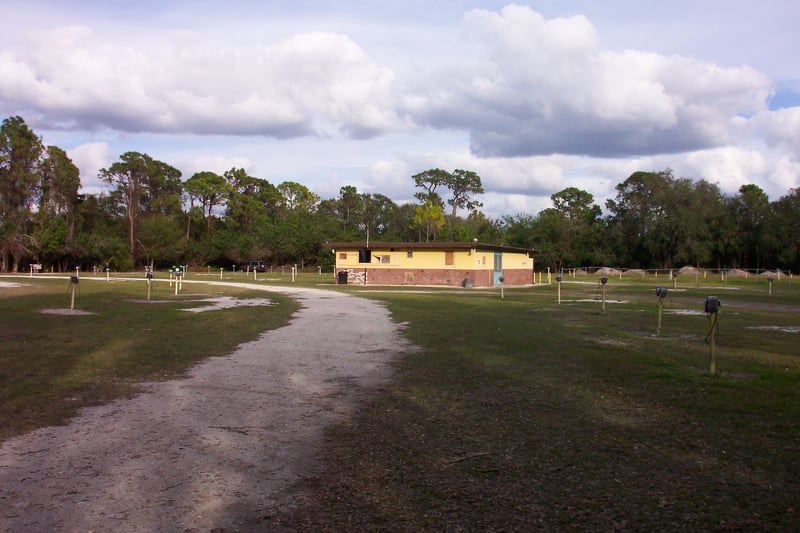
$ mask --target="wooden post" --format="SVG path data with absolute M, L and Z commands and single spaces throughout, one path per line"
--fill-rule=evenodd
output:
M 710 373 L 712 376 L 716 374 L 715 347 L 716 339 L 715 331 L 717 322 L 717 313 L 712 313 L 711 323 L 710 346 Z
M 662 322 L 663 302 L 663 298 L 659 297 L 658 302 L 658 318 L 657 335 L 661 335 Z
M 600 281 L 602 289 L 602 312 L 605 313 L 605 290 L 608 280 L 607 276 L 600 276 Z

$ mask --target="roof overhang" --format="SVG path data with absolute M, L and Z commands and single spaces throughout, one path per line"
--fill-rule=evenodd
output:
M 364 249 L 375 250 L 401 251 L 428 250 L 455 251 L 458 250 L 475 250 L 493 252 L 523 253 L 532 257 L 535 253 L 534 249 L 476 242 L 368 242 L 361 242 L 328 242 L 321 244 L 325 248 L 329 248 L 333 250 L 351 250 L 355 251 Z

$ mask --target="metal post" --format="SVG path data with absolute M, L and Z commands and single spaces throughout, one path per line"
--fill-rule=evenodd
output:
M 601 276 L 600 281 L 602 288 L 602 311 L 604 314 L 605 310 L 605 295 L 606 285 L 608 281 L 608 280 L 607 276 Z

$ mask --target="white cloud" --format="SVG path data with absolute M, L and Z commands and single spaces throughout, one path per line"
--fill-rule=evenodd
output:
M 718 184 L 723 192 L 734 195 L 742 185 L 753 183 L 757 177 L 763 177 L 767 171 L 768 163 L 759 151 L 734 147 L 725 147 L 684 154 L 673 168 L 680 176 L 691 176 L 703 178 L 707 181 Z
M 302 33 L 277 43 L 264 45 L 254 42 L 245 48 L 217 48 L 203 41 L 203 35 L 181 32 L 170 42 L 140 46 L 133 42 L 118 43 L 101 37 L 85 26 L 71 26 L 33 33 L 26 53 L 0 53 L 0 74 L 7 81 L 0 86 L 0 99 L 6 107 L 37 108 L 40 124 L 52 128 L 95 129 L 103 126 L 130 132 L 166 132 L 239 135 L 254 134 L 279 138 L 328 133 L 325 129 L 332 126 L 350 137 L 365 138 L 388 130 L 408 128 L 394 111 L 393 72 L 374 63 L 358 45 L 344 35 L 329 33 Z
M 406 100 L 410 110 L 419 121 L 441 128 L 456 127 L 470 130 L 472 151 L 483 157 L 507 157 L 555 153 L 578 154 L 606 157 L 679 152 L 723 145 L 728 140 L 727 123 L 736 114 L 752 114 L 764 109 L 771 89 L 767 77 L 748 67 L 725 68 L 688 58 L 635 51 L 618 52 L 601 49 L 594 29 L 584 16 L 546 20 L 530 8 L 510 5 L 498 13 L 474 9 L 465 19 L 486 48 L 484 56 L 454 57 L 455 66 L 440 70 L 428 87 L 417 87 L 424 92 Z
M 790 149 L 796 154 L 800 154 L 800 107 L 792 107 L 762 113 L 756 116 L 752 121 L 757 128 L 762 131 L 766 141 L 770 147 L 784 147 Z
M 80 169 L 81 183 L 83 192 L 92 194 L 100 192 L 107 187 L 98 177 L 100 169 L 109 167 L 117 158 L 112 152 L 109 146 L 106 142 L 91 142 L 77 146 L 73 149 L 67 150 L 68 155 L 74 164 Z
M 770 188 L 772 193 L 769 199 L 774 200 L 789 193 L 791 189 L 795 189 L 800 188 L 800 163 L 795 156 L 785 156 L 779 158 L 774 165 L 768 182 L 774 185 Z

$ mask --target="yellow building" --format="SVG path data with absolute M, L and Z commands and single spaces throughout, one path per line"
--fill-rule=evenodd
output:
M 335 274 L 338 283 L 389 285 L 436 285 L 474 287 L 511 286 L 529 285 L 534 283 L 534 249 L 469 242 L 427 242 L 423 243 L 387 242 L 339 242 L 323 244 L 335 254 Z

